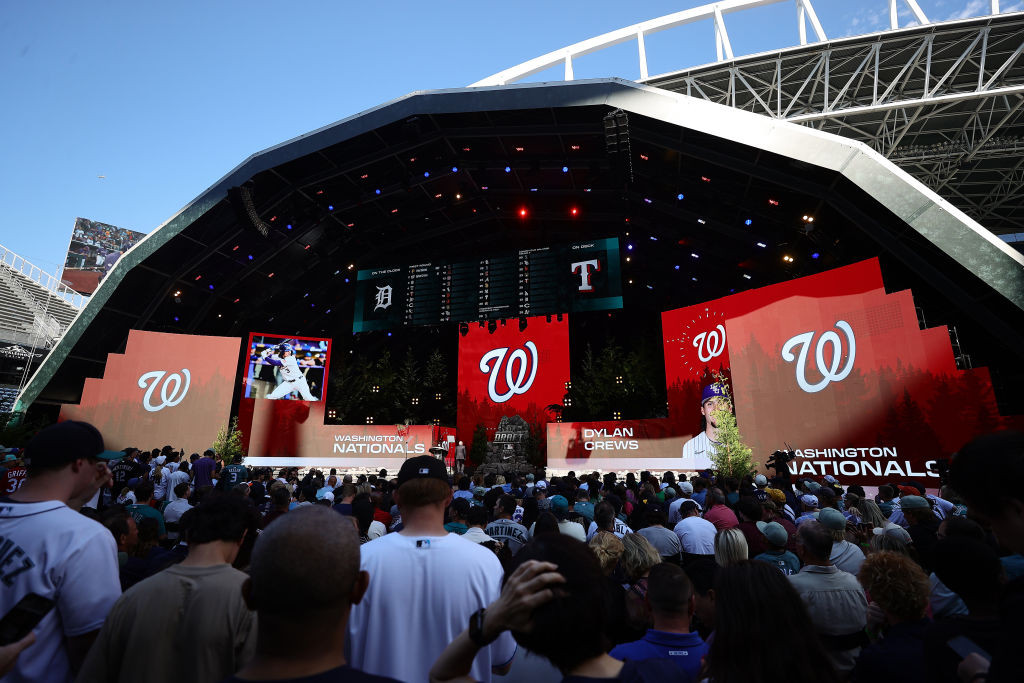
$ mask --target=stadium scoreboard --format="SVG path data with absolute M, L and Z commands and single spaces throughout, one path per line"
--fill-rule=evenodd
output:
M 359 270 L 357 276 L 356 307 L 353 324 L 353 332 L 542 315 L 622 308 L 618 238 L 608 238 L 555 246 L 526 249 L 474 260 L 433 262 Z

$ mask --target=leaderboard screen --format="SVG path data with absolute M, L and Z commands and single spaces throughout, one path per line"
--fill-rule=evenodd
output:
M 354 332 L 438 324 L 622 308 L 622 300 L 618 239 L 608 238 L 555 246 L 530 249 L 472 260 L 453 262 L 431 262 L 408 265 L 398 265 L 358 271 L 356 306 L 353 325 Z

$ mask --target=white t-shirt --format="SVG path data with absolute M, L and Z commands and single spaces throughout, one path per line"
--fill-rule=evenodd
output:
M 616 517 L 614 521 L 613 531 L 614 535 L 621 539 L 628 533 L 632 533 L 632 529 Z M 586 541 L 589 542 L 597 532 L 598 528 L 597 527 L 596 522 L 591 522 L 587 530 Z
M 56 500 L 36 503 L 0 502 L 0 581 L 0 614 L 5 614 L 29 592 L 54 600 L 57 604 L 34 629 L 38 640 L 20 656 L 5 682 L 38 681 L 71 681 L 72 675 L 64 638 L 83 635 L 99 629 L 114 603 L 121 595 L 116 545 L 112 534 L 97 522 L 89 519 Z
M 685 443 L 683 447 L 680 469 L 694 471 L 699 471 L 712 468 L 713 464 L 710 457 L 714 452 L 713 442 L 708 437 L 706 432 L 702 432 Z
M 192 508 L 187 499 L 181 498 L 169 503 L 164 507 L 163 512 L 165 522 L 179 522 L 184 513 L 188 510 Z
M 456 534 L 434 537 L 416 537 L 392 533 L 361 546 L 361 566 L 370 576 L 368 591 L 362 601 L 352 607 L 347 644 L 347 660 L 353 668 L 407 682 L 427 681 L 430 668 L 447 645 L 468 626 L 470 615 L 499 598 L 503 571 L 494 552 Z M 491 681 L 491 667 L 507 665 L 514 655 L 516 646 L 510 632 L 505 632 L 493 644 L 477 653 L 470 675 L 477 681 Z
M 693 554 L 706 555 L 712 555 L 715 551 L 714 544 L 717 530 L 714 524 L 698 516 L 692 516 L 681 520 L 673 529 L 679 538 L 684 552 Z
M 582 525 L 576 522 L 566 520 L 558 521 L 558 525 L 560 533 L 564 534 L 583 542 L 587 541 L 586 533 Z M 536 521 L 529 528 L 530 537 L 534 537 Z
M 164 499 L 167 495 L 170 472 L 167 468 L 161 468 L 161 478 L 159 482 L 153 476 L 154 492 L 154 499 L 159 501 Z
M 692 498 L 679 497 L 669 505 L 669 509 L 668 518 L 669 524 L 673 526 L 678 523 L 682 519 L 680 511 L 681 506 L 687 501 L 692 501 L 697 507 L 698 511 L 702 510 L 702 506 L 698 502 L 691 499 Z
M 172 503 L 178 499 L 173 490 L 181 483 L 188 482 L 190 481 L 190 475 L 186 472 L 176 470 L 167 477 L 167 500 Z

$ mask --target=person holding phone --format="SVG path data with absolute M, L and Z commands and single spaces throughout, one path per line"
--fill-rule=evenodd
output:
M 0 577 L 5 587 L 0 593 L 0 613 L 7 615 L 30 593 L 54 602 L 54 608 L 45 613 L 34 628 L 36 640 L 16 661 L 4 681 L 71 681 L 121 590 L 118 575 L 117 550 L 113 537 L 101 524 L 80 514 L 76 509 L 112 480 L 107 460 L 123 457 L 123 452 L 106 451 L 102 436 L 96 428 L 86 422 L 66 421 L 42 429 L 26 446 L 27 481 L 20 489 L 0 499 L 0 535 L 6 542 L 0 553 Z

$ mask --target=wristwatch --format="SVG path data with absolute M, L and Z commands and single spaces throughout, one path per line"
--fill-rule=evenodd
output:
M 484 636 L 483 629 L 483 623 L 486 612 L 486 608 L 481 608 L 472 614 L 469 622 L 468 633 L 469 637 L 478 647 L 482 648 L 488 645 L 496 639 L 498 634 L 488 639 Z

